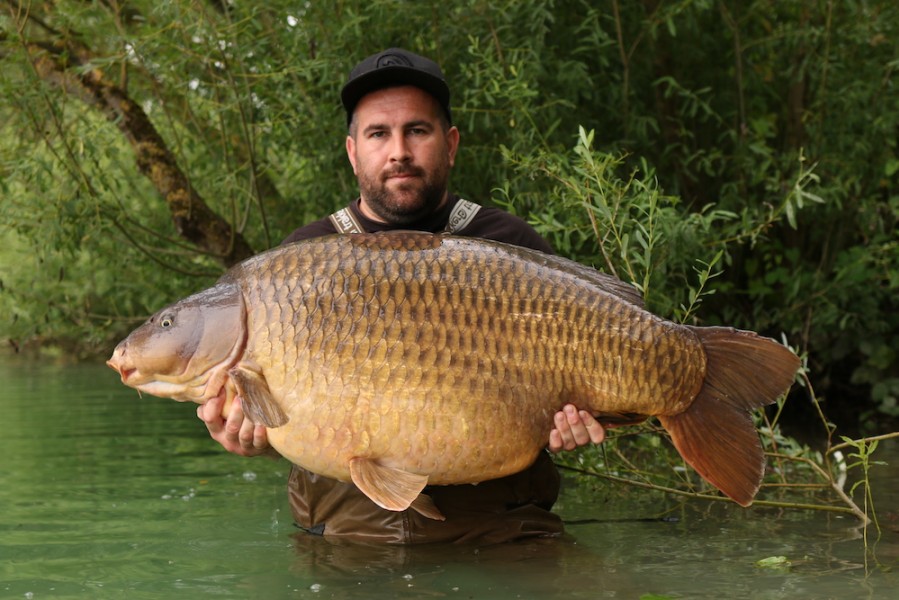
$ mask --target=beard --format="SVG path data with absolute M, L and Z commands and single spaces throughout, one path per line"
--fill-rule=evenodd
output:
M 446 195 L 449 170 L 449 165 L 447 161 L 435 168 L 430 174 L 418 167 L 407 165 L 370 177 L 364 174 L 364 170 L 360 170 L 358 177 L 360 192 L 374 213 L 388 223 L 399 225 L 408 225 L 425 217 L 440 207 Z M 392 182 L 392 187 L 387 187 L 391 177 L 400 174 L 411 175 L 411 178 Z

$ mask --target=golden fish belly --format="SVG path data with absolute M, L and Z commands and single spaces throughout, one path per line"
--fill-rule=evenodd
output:
M 429 476 L 432 484 L 469 483 L 507 475 L 527 467 L 547 442 L 553 414 L 569 401 L 594 413 L 677 414 L 686 408 L 700 388 L 705 371 L 705 355 L 695 335 L 684 327 L 661 320 L 610 291 L 595 272 L 556 259 L 457 238 L 411 234 L 377 241 L 337 237 L 315 244 L 286 247 L 259 269 L 250 260 L 237 272 L 248 305 L 248 358 L 260 366 L 271 391 L 289 418 L 287 424 L 269 431 L 270 442 L 291 461 L 322 475 L 349 480 L 348 461 L 357 457 L 377 459 L 382 464 Z

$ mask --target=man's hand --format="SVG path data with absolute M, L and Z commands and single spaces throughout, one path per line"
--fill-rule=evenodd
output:
M 601 424 L 591 415 L 585 411 L 579 411 L 573 404 L 566 404 L 561 411 L 557 412 L 554 417 L 555 428 L 550 432 L 548 449 L 553 453 L 557 453 L 563 450 L 572 450 L 579 446 L 585 445 L 590 442 L 597 444 L 601 443 L 605 438 L 605 431 Z
M 266 428 L 261 425 L 255 425 L 249 418 L 245 418 L 239 396 L 233 400 L 227 420 L 223 419 L 221 414 L 225 399 L 223 395 L 208 401 L 197 408 L 197 415 L 206 425 L 211 437 L 218 442 L 228 451 L 235 454 L 249 457 L 253 456 L 266 455 L 277 457 L 278 453 L 268 444 Z

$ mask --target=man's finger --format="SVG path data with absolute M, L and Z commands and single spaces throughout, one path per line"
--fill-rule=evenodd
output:
M 553 453 L 557 453 L 563 450 L 563 443 L 560 432 L 556 429 L 553 429 L 550 434 L 549 444 L 548 447 L 549 451 Z
M 603 427 L 591 414 L 586 411 L 580 411 L 581 419 L 585 426 L 591 442 L 595 444 L 599 444 L 603 442 L 605 438 L 605 431 Z
M 238 438 L 241 446 L 245 449 L 251 449 L 255 448 L 256 425 L 249 419 L 245 418 L 242 422 L 238 435 Z
M 197 407 L 197 415 L 199 419 L 203 421 L 210 433 L 214 437 L 223 429 L 224 421 L 221 416 L 222 407 L 224 402 L 224 397 L 219 398 L 213 398 Z
M 225 425 L 225 429 L 230 439 L 234 441 L 238 440 L 241 429 L 245 420 L 241 401 L 239 397 L 235 397 L 232 402 L 227 420 Z
M 570 450 L 574 447 L 584 445 L 590 441 L 591 437 L 582 418 L 583 411 L 580 413 L 574 405 L 569 404 L 564 406 L 563 410 L 567 423 L 569 433 L 567 437 L 571 441 L 571 445 L 566 445 L 566 449 Z
M 254 428 L 253 445 L 256 449 L 263 450 L 267 450 L 271 447 L 268 441 L 266 428 L 262 425 L 258 425 Z
M 574 433 L 570 424 L 571 417 L 567 412 L 561 411 L 554 416 L 554 423 L 561 439 L 561 445 L 560 449 L 571 450 L 577 447 L 577 444 Z

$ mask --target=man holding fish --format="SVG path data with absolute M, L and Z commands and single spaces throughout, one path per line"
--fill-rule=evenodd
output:
M 339 212 L 295 230 L 284 243 L 338 233 L 378 232 L 398 229 L 444 232 L 499 241 L 552 253 L 549 244 L 521 219 L 498 209 L 482 207 L 452 195 L 447 188 L 461 134 L 452 124 L 448 88 L 441 70 L 433 61 L 396 47 L 366 58 L 353 69 L 341 94 L 348 120 L 347 154 L 358 180 L 361 197 Z M 429 486 L 426 490 L 446 520 L 429 519 L 415 510 L 391 511 L 379 507 L 353 484 L 324 478 L 294 465 L 287 485 L 295 522 L 309 532 L 335 538 L 394 543 L 449 542 L 472 541 L 486 543 L 559 534 L 562 530 L 561 520 L 550 511 L 559 492 L 559 474 L 545 451 L 528 469 L 509 476 L 472 485 Z M 225 397 L 219 397 L 199 406 L 197 411 L 213 438 L 227 450 L 243 456 L 278 455 L 269 444 L 265 427 L 245 418 L 240 402 L 234 402 L 226 420 L 221 415 Z M 588 413 L 570 404 L 554 415 L 554 429 L 547 434 L 548 450 L 557 452 L 604 440 L 604 428 Z

